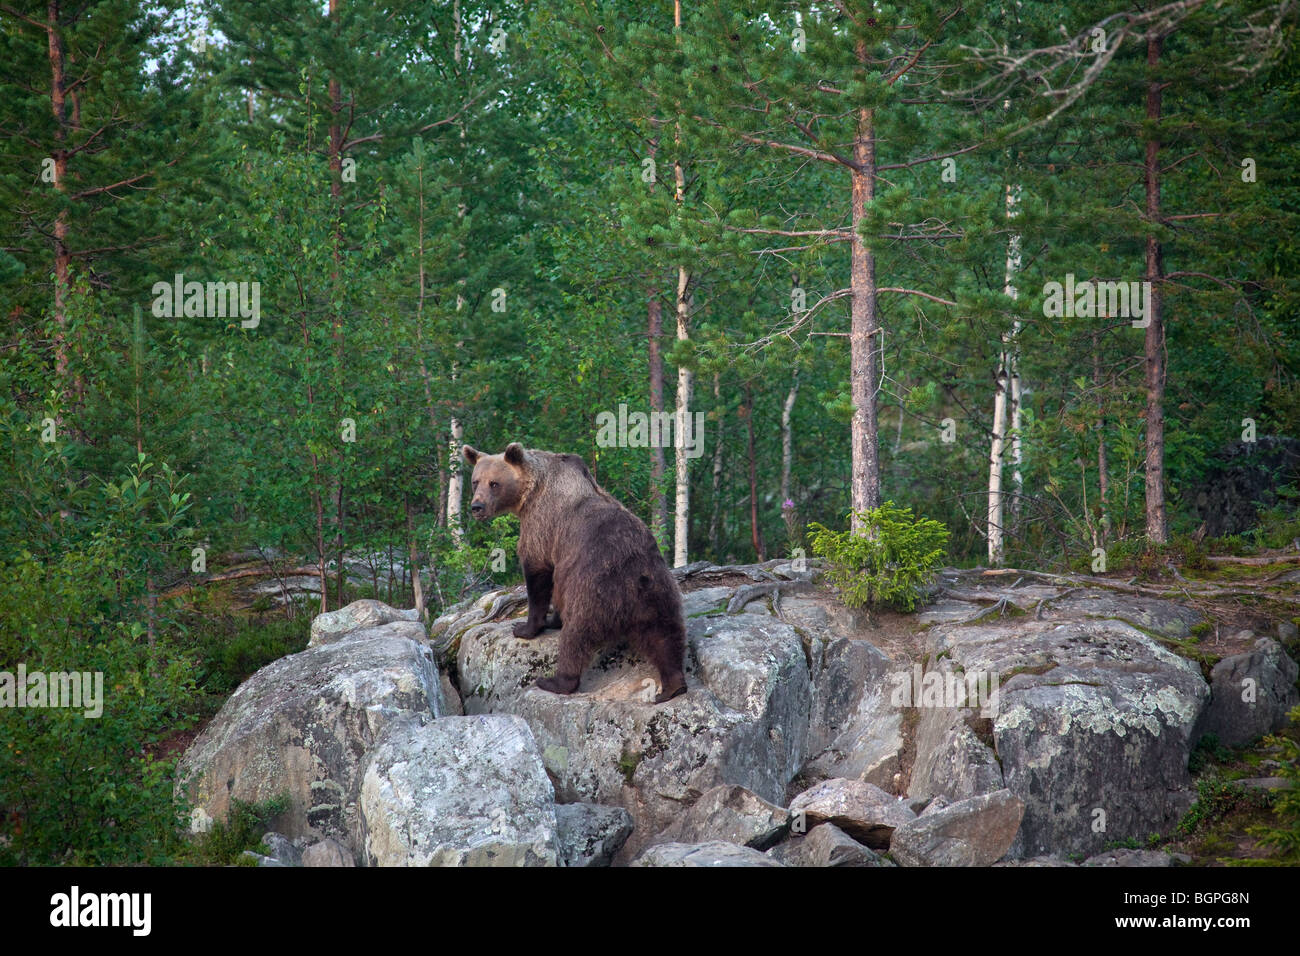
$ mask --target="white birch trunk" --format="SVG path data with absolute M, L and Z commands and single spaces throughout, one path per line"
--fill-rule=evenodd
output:
M 1008 444 L 1013 444 L 1013 486 L 1018 496 L 1022 481 L 1019 462 L 1020 387 L 1015 350 L 1015 340 L 1020 327 L 1017 319 L 1011 332 L 1002 334 L 994 401 L 988 487 L 987 532 L 989 566 L 1002 566 L 1005 554 L 1004 526 L 1007 509 L 1003 489 L 1004 461 Z M 1014 278 L 1021 265 L 1020 236 L 1014 235 L 1009 238 L 1004 275 L 1004 293 L 1014 301 L 1017 297 Z M 1019 186 L 1007 185 L 1005 195 L 1006 218 L 1015 218 Z M 1016 437 L 1009 442 L 1009 432 L 1016 432 Z
M 675 445 L 676 483 L 674 533 L 674 566 L 682 566 L 688 563 L 688 540 L 690 499 L 689 477 L 686 441 L 691 424 L 689 407 L 692 399 L 693 375 L 689 368 L 679 366 L 676 399 Z M 677 324 L 677 337 L 679 341 L 689 340 L 689 292 L 690 272 L 684 266 L 679 267 L 676 310 Z M 696 442 L 703 436 L 691 435 Z

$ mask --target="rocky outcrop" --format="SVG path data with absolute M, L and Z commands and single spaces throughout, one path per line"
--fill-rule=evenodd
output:
M 773 803 L 784 804 L 786 786 L 802 766 L 809 711 L 810 684 L 802 640 L 794 628 L 767 612 L 758 598 L 737 614 L 725 614 L 723 601 L 686 601 L 688 618 L 687 693 L 665 704 L 654 705 L 655 677 L 652 667 L 621 648 L 605 654 L 585 673 L 578 693 L 561 697 L 532 687 L 537 679 L 554 671 L 559 632 L 550 631 L 529 642 L 513 637 L 509 620 L 464 625 L 460 618 L 445 621 L 443 634 L 456 634 L 457 670 L 466 714 L 509 713 L 522 717 L 534 732 L 560 802 L 589 802 L 626 807 L 637 826 L 618 860 L 627 861 L 704 793 L 720 785 L 738 785 Z M 468 612 L 473 619 L 490 613 L 492 606 L 511 606 L 509 597 L 486 595 Z
M 1197 665 L 1165 648 L 1148 630 L 1186 635 L 1194 616 L 1168 602 L 1139 601 L 1122 608 L 1078 588 L 1031 585 L 1023 589 L 986 583 L 987 576 L 966 572 L 946 575 L 948 596 L 971 603 L 971 614 L 935 623 L 926 634 L 925 648 L 938 684 L 966 683 L 997 691 L 979 707 L 956 707 L 941 693 L 930 707 L 923 699 L 911 795 L 942 795 L 957 801 L 1005 786 L 1025 803 L 1024 817 L 1012 856 L 1101 851 L 1109 841 L 1170 831 L 1192 802 L 1187 760 L 1195 723 L 1209 696 Z M 980 614 L 980 599 L 1004 603 L 1012 614 Z
M 393 623 L 407 623 L 414 624 L 413 628 L 391 631 L 422 642 L 425 638 L 424 628 L 419 623 L 418 614 L 415 609 L 403 610 L 393 608 L 377 600 L 364 599 L 356 601 L 338 610 L 317 615 L 311 624 L 309 646 L 317 646 L 352 633 Z
M 356 829 L 356 804 L 366 754 L 387 726 L 400 717 L 417 714 L 439 717 L 444 711 L 436 665 L 428 645 L 388 631 L 394 624 L 333 636 L 332 641 L 285 657 L 262 668 L 240 686 L 186 752 L 178 771 L 178 787 L 205 818 L 225 820 L 232 800 L 257 803 L 288 794 L 290 808 L 277 825 L 292 839 L 334 837 L 350 842 Z
M 702 562 L 676 570 L 688 623 L 687 694 L 658 706 L 653 668 L 617 647 L 593 662 L 575 695 L 553 695 L 532 686 L 555 668 L 558 631 L 521 641 L 510 630 L 527 605 L 523 587 L 496 591 L 462 603 L 434 621 L 428 641 L 415 614 L 364 601 L 316 619 L 310 649 L 269 665 L 244 683 L 186 754 L 181 768 L 196 803 L 196 827 L 224 816 L 232 799 L 258 802 L 288 792 L 292 809 L 276 825 L 302 854 L 302 865 L 702 865 L 1060 865 L 1063 857 L 1096 856 L 1117 842 L 1171 831 L 1192 800 L 1187 764 L 1190 747 L 1204 733 L 1235 745 L 1277 728 L 1295 699 L 1296 663 L 1271 639 L 1218 663 L 1208 686 L 1198 666 L 1165 645 L 1189 642 L 1203 615 L 1177 603 L 1028 572 L 944 571 L 934 598 L 915 617 L 879 619 L 851 612 L 792 562 L 719 568 Z

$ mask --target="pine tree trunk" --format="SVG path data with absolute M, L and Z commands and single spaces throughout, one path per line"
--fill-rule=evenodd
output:
M 712 505 L 709 530 L 709 544 L 711 557 L 716 561 L 719 556 L 720 519 L 722 511 L 722 498 L 721 493 L 723 469 L 725 413 L 720 397 L 720 373 L 715 372 L 713 378 L 714 409 L 717 416 L 717 429 L 712 466 Z
M 1098 544 L 1104 547 L 1107 543 L 1110 521 L 1108 505 L 1109 488 L 1106 434 L 1105 400 L 1101 385 L 1100 337 L 1098 332 L 1094 332 L 1092 337 L 1093 341 L 1093 386 L 1097 395 L 1098 409 L 1098 422 L 1097 426 L 1098 438 L 1098 480 L 1101 538 Z
M 1144 345 L 1146 394 L 1145 512 L 1147 539 L 1153 543 L 1167 543 L 1167 521 L 1164 490 L 1164 430 L 1163 407 L 1165 380 L 1164 348 L 1165 340 L 1162 310 L 1163 261 L 1161 243 L 1153 233 L 1146 238 L 1146 281 L 1151 282 Z M 1146 219 L 1150 229 L 1160 222 L 1161 169 L 1159 163 L 1159 140 L 1153 128 L 1146 145 L 1145 165 Z M 1155 75 L 1160 63 L 1163 38 L 1152 34 L 1147 40 L 1147 61 L 1149 72 L 1146 101 L 1146 120 L 1150 128 L 1161 119 L 1163 85 Z
M 765 560 L 764 547 L 759 524 L 757 477 L 753 421 L 753 401 L 751 389 L 747 384 L 744 391 L 744 401 L 743 416 L 746 422 L 751 530 L 751 542 L 759 563 Z
M 68 153 L 66 146 L 68 127 L 66 92 L 67 77 L 63 44 L 59 33 L 61 6 L 58 0 L 50 0 L 47 10 L 47 24 L 48 56 L 51 73 L 50 103 L 55 123 L 54 137 L 57 144 L 52 156 L 54 163 L 54 188 L 65 193 Z M 54 317 L 57 327 L 54 341 L 56 381 L 61 398 L 68 389 L 67 298 L 70 286 L 71 256 L 68 240 L 69 232 L 66 210 L 60 210 L 53 225 L 54 253 Z
M 874 255 L 864 243 L 858 232 L 874 194 L 876 160 L 873 110 L 863 109 L 858 112 L 857 136 L 853 145 L 851 220 L 854 234 L 851 245 L 851 276 L 850 385 L 853 414 L 851 429 L 851 505 L 854 512 L 852 531 L 859 532 L 865 530 L 857 512 L 878 508 L 881 502 L 876 397 L 879 385 L 877 350 L 879 333 Z M 858 60 L 865 63 L 867 50 L 861 42 L 858 47 Z

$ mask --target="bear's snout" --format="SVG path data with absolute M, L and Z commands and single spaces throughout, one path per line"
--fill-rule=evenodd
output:
M 470 510 L 473 517 L 481 519 L 486 516 L 486 506 L 480 501 L 473 501 L 470 506 Z

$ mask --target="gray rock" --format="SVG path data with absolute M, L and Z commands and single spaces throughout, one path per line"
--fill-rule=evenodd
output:
M 1255 777 L 1253 778 L 1244 778 L 1233 780 L 1232 783 L 1246 788 L 1267 790 L 1282 789 L 1289 789 L 1292 785 L 1292 781 L 1284 777 Z
M 981 716 L 984 708 L 948 706 L 919 706 L 921 716 L 916 726 L 915 737 L 916 754 L 907 794 L 915 798 L 943 797 L 955 801 L 1002 789 L 1004 782 L 1002 767 L 988 741 L 993 737 L 991 717 Z M 894 674 L 894 684 L 900 681 L 912 684 L 911 697 L 916 698 L 915 685 L 920 684 L 923 689 L 930 673 L 946 683 L 951 681 L 965 692 L 965 674 L 958 673 L 947 660 L 938 662 L 918 678 L 914 675 Z M 986 736 L 985 740 L 975 731 L 978 727 Z M 985 684 L 991 686 L 991 675 Z
M 400 610 L 376 600 L 365 599 L 356 601 L 338 610 L 317 615 L 312 623 L 309 647 L 328 643 L 349 632 L 376 627 L 396 622 L 410 622 L 416 624 L 416 629 L 401 634 L 415 640 L 425 639 L 425 633 L 415 609 Z
M 290 839 L 334 837 L 350 842 L 356 826 L 356 800 L 366 752 L 387 725 L 400 716 L 419 713 L 441 716 L 444 712 L 436 666 L 427 645 L 385 633 L 380 629 L 352 633 L 266 665 L 241 685 L 185 753 L 178 771 L 178 794 L 188 787 L 190 802 L 208 818 L 226 819 L 232 799 L 256 804 L 287 793 L 290 807 L 276 825 Z
M 944 658 L 943 667 L 960 668 L 966 678 L 984 674 L 999 681 L 991 735 L 1005 785 L 1025 802 L 1025 814 L 1012 857 L 1099 851 L 1110 841 L 1172 831 L 1181 815 L 1190 785 L 1187 764 L 1190 734 L 1209 691 L 1196 664 L 1172 653 L 1143 632 L 1119 620 L 1091 619 L 1056 622 L 1021 616 L 962 625 L 937 625 L 928 632 L 926 649 L 932 659 Z M 943 774 L 924 768 L 943 765 L 951 735 L 918 733 L 915 779 L 941 783 Z
M 833 823 L 851 837 L 874 849 L 888 849 L 895 829 L 916 818 L 907 805 L 874 785 L 862 781 L 839 778 L 822 782 L 798 795 L 789 806 L 791 818 L 804 821 L 805 827 L 812 828 L 823 822 Z
M 694 844 L 719 841 L 743 845 L 762 850 L 772 845 L 785 831 L 788 821 L 787 811 L 738 785 L 721 785 L 701 795 L 690 807 L 653 839 L 652 843 L 681 843 Z
M 375 744 L 364 774 L 359 801 L 361 824 L 357 843 L 368 866 L 558 866 L 557 825 L 553 789 L 546 775 L 537 746 L 524 720 L 506 714 L 432 719 L 412 716 L 393 722 Z
M 522 585 L 513 588 L 490 592 L 455 605 L 437 618 L 430 627 L 429 639 L 441 665 L 457 658 L 462 637 L 472 628 L 504 619 L 526 611 L 527 603 L 526 588 Z
M 720 615 L 725 613 L 726 605 L 734 590 L 729 587 L 710 587 L 682 594 L 683 615 L 687 619 L 712 615 Z
M 624 808 L 585 803 L 556 805 L 557 833 L 559 850 L 563 865 L 570 867 L 598 867 L 609 866 L 614 856 L 632 833 L 633 823 L 631 816 Z
M 995 867 L 1019 867 L 1038 868 L 1051 867 L 1055 868 L 1076 866 L 1078 865 L 1053 855 L 1046 855 L 1019 860 L 1002 860 L 994 864 Z
M 262 839 L 262 844 L 268 848 L 269 856 L 278 861 L 285 866 L 293 867 L 302 866 L 302 851 L 297 847 L 286 837 L 281 834 L 273 832 L 267 832 Z
M 995 793 L 972 797 L 927 814 L 901 826 L 894 832 L 889 854 L 900 866 L 989 866 L 1004 856 L 1012 845 L 1024 813 L 1024 803 L 1007 789 Z
M 244 850 L 241 854 L 241 858 L 253 861 L 253 865 L 260 867 L 268 867 L 272 868 L 289 866 L 290 865 L 274 857 L 259 854 L 251 850 Z
M 682 844 L 672 843 L 655 845 L 647 849 L 629 865 L 637 867 L 778 867 L 783 865 L 758 851 L 750 848 L 720 841 L 701 844 Z
M 1164 851 L 1147 850 L 1121 849 L 1106 852 L 1087 858 L 1081 865 L 1085 867 L 1169 867 L 1191 863 L 1191 857 L 1181 854 L 1170 854 Z
M 882 860 L 878 855 L 862 844 L 854 840 L 833 824 L 825 823 L 814 827 L 806 835 L 796 835 L 766 852 L 768 856 L 786 866 L 795 867 L 850 867 L 881 866 Z
M 941 795 L 928 802 L 924 808 L 917 816 L 923 816 L 935 813 L 946 808 L 951 805 L 951 801 L 946 797 Z
M 302 856 L 302 867 L 355 867 L 356 863 L 351 850 L 339 841 L 332 839 L 327 839 L 313 844 L 304 850 Z
M 459 691 L 450 679 L 446 673 L 440 672 L 439 679 L 447 716 L 463 716 L 464 712 Z
M 548 631 L 531 641 L 514 638 L 508 621 L 474 625 L 460 632 L 457 666 L 466 713 L 514 713 L 526 719 L 536 738 L 561 803 L 586 802 L 623 806 L 632 814 L 637 828 L 614 862 L 625 863 L 680 814 L 682 806 L 719 784 L 737 784 L 772 802 L 783 802 L 785 787 L 802 766 L 810 690 L 802 642 L 794 629 L 764 613 L 688 618 L 687 693 L 659 706 L 653 703 L 657 672 L 625 648 L 611 650 L 598 658 L 582 677 L 579 693 L 559 696 L 534 688 L 535 680 L 554 672 L 560 632 Z
M 1211 676 L 1211 699 L 1198 721 L 1194 739 L 1213 733 L 1223 745 L 1231 747 L 1246 746 L 1261 736 L 1286 727 L 1288 711 L 1300 701 L 1294 682 L 1300 669 L 1277 642 L 1268 638 L 1260 638 L 1249 652 L 1224 658 L 1214 666 Z
M 803 771 L 806 779 L 813 781 L 840 778 L 863 780 L 884 788 L 891 785 L 900 768 L 900 758 L 903 747 L 902 710 L 890 703 L 890 687 L 886 677 L 892 667 L 888 657 L 867 641 L 842 639 L 814 644 L 812 673 L 813 689 L 806 750 L 810 758 Z

